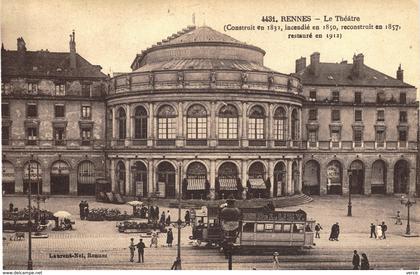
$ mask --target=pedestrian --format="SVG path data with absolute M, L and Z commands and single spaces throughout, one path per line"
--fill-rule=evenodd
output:
M 273 270 L 276 270 L 280 269 L 279 259 L 278 258 L 279 254 L 278 252 L 274 252 L 273 255 Z
M 164 224 L 165 224 L 165 213 L 163 210 L 162 212 L 159 223 Z
M 167 238 L 166 242 L 168 246 L 168 247 L 172 247 L 173 237 L 173 233 L 171 228 L 169 228 L 167 234 Z
M 372 223 L 371 222 L 370 229 L 370 238 L 375 238 L 376 240 L 377 236 L 375 230 L 376 226 Z
M 14 211 L 14 205 L 11 201 L 9 205 L 9 211 L 12 212 Z
M 154 219 L 155 220 L 157 221 L 159 219 L 159 215 L 160 211 L 159 206 L 155 206 Z
M 88 219 L 89 211 L 89 205 L 87 201 L 85 201 L 84 215 L 85 219 Z
M 359 269 L 364 270 L 369 270 L 370 268 L 369 262 L 366 254 L 364 253 L 362 253 L 361 256 L 362 256 L 361 263 L 361 268 Z
M 171 219 L 169 210 L 167 211 L 166 220 L 166 225 L 169 226 L 171 222 Z
M 401 216 L 400 215 L 400 211 L 397 211 L 396 219 L 395 224 L 397 224 L 402 225 Z
M 386 240 L 386 236 L 387 226 L 384 221 L 383 221 L 381 225 L 382 236 L 384 240 L 385 238 Z
M 137 244 L 138 256 L 138 263 L 144 263 L 144 254 L 145 244 L 143 243 L 143 239 L 140 239 L 139 243 Z
M 340 231 L 339 227 L 339 223 L 337 222 L 336 221 L 335 232 L 335 241 L 340 241 L 338 239 Z
M 353 270 L 357 270 L 359 269 L 360 261 L 360 256 L 358 255 L 357 250 L 354 250 L 354 252 L 352 262 L 353 266 Z
M 376 228 L 376 235 L 377 237 L 375 238 L 379 239 L 382 239 L 382 229 L 381 225 L 377 225 Z
M 190 214 L 189 210 L 186 210 L 185 217 L 184 216 L 185 220 L 186 225 L 190 225 Z
M 153 205 L 149 207 L 148 214 L 148 220 L 149 220 L 153 221 L 154 219 L 154 209 Z
M 79 208 L 80 218 L 82 220 L 84 220 L 85 216 L 84 218 L 84 203 L 82 199 L 79 204 Z
M 332 241 L 338 241 L 339 231 L 339 224 L 337 221 L 336 223 L 332 225 L 331 230 L 330 236 L 329 240 Z
M 134 262 L 134 258 L 135 248 L 136 247 L 134 243 L 134 238 L 129 239 L 131 240 L 130 247 L 129 245 L 130 255 L 130 262 Z
M 157 234 L 158 233 L 154 232 L 152 234 L 151 240 L 150 247 L 154 246 L 156 249 L 158 244 L 158 239 Z
M 322 228 L 320 224 L 318 222 L 315 226 L 315 238 L 320 238 L 320 230 L 322 230 Z

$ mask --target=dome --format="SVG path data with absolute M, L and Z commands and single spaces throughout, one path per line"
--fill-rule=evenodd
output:
M 131 66 L 134 71 L 139 72 L 169 70 L 202 69 L 222 69 L 252 71 L 272 71 L 268 68 L 263 66 L 263 58 L 266 52 L 258 47 L 241 42 L 225 34 L 219 32 L 207 26 L 197 27 L 191 26 L 177 33 L 172 35 L 161 41 L 137 55 Z

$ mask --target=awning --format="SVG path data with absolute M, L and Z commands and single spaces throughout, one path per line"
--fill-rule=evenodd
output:
M 187 190 L 191 191 L 192 190 L 205 190 L 205 185 L 206 179 L 202 178 L 188 178 L 187 181 Z
M 219 180 L 220 186 L 220 190 L 237 190 L 237 179 L 235 178 L 222 178 L 220 179 Z
M 250 187 L 253 189 L 266 189 L 266 186 L 264 180 L 261 178 L 258 178 L 254 179 L 249 179 Z

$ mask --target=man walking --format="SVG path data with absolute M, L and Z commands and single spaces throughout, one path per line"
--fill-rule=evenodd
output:
M 171 220 L 170 213 L 168 209 L 166 217 L 166 225 L 169 226 L 170 226 Z
M 381 227 L 383 239 L 387 239 L 386 238 L 385 232 L 387 231 L 387 226 L 384 221 L 383 221 L 381 225 Z
M 375 238 L 376 240 L 377 236 L 375 231 L 376 227 L 373 223 L 372 224 L 371 222 L 370 231 L 370 238 Z
M 138 263 L 144 263 L 144 254 L 145 244 L 143 243 L 143 239 L 140 239 L 139 243 L 137 244 L 138 256 Z
M 315 231 L 316 235 L 315 233 L 315 238 L 320 238 L 320 230 L 322 230 L 322 228 L 320 224 L 318 222 L 315 226 Z
M 134 238 L 129 239 L 131 240 L 130 247 L 129 245 L 130 255 L 130 262 L 134 262 L 134 258 L 135 248 L 136 246 L 134 244 Z
M 82 220 L 84 220 L 84 202 L 82 199 L 79 204 L 79 208 L 80 218 Z
M 168 247 L 172 247 L 172 243 L 174 238 L 173 237 L 173 233 L 171 228 L 169 228 L 167 234 L 167 242 L 166 240 Z
M 352 262 L 353 266 L 353 270 L 358 270 L 360 265 L 360 258 L 358 254 L 357 255 L 357 250 L 354 250 L 354 252 Z

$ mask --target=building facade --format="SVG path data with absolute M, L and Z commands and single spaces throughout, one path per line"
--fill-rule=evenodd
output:
M 104 164 L 105 132 L 104 128 L 105 96 L 107 76 L 101 73 L 101 67 L 92 65 L 76 52 L 75 32 L 70 35 L 69 52 L 27 51 L 24 38 L 17 38 L 17 51 L 2 49 L 2 159 L 3 175 L 2 184 L 4 193 L 26 193 L 31 181 L 32 192 L 56 195 L 93 195 L 95 191 L 95 178 L 104 175 Z
M 316 194 L 345 194 L 349 192 L 356 194 L 376 194 L 415 193 L 416 183 L 418 121 L 418 105 L 415 87 L 403 82 L 403 70 L 399 66 L 394 79 L 367 66 L 364 62 L 364 54 L 354 55 L 352 65 L 344 61 L 340 63 L 321 63 L 319 53 L 313 53 L 310 58 L 310 64 L 306 66 L 306 58 L 296 59 L 296 73 L 301 79 L 304 89 L 305 101 L 303 111 L 303 135 L 306 142 L 303 183 L 305 191 Z
M 264 49 L 243 43 L 210 28 L 192 26 L 172 35 L 137 55 L 131 65 L 132 72 L 115 74 L 109 81 L 100 71 L 100 67 L 92 65 L 75 53 L 74 33 L 71 37 L 69 53 L 27 52 L 22 38 L 18 40 L 18 51 L 2 51 L 3 191 L 23 193 L 30 178 L 41 182 L 43 194 L 93 194 L 95 180 L 101 177 L 109 178 L 109 190 L 128 196 L 175 198 L 180 191 L 184 198 L 218 199 L 232 196 L 239 199 L 287 196 L 302 192 L 321 195 L 354 193 L 367 194 L 415 193 L 418 118 L 415 88 L 403 82 L 403 73 L 400 67 L 396 80 L 366 66 L 362 55 L 355 56 L 353 64 L 320 63 L 319 53 L 314 53 L 308 66 L 304 58 L 297 60 L 295 74 L 279 73 L 264 66 Z

